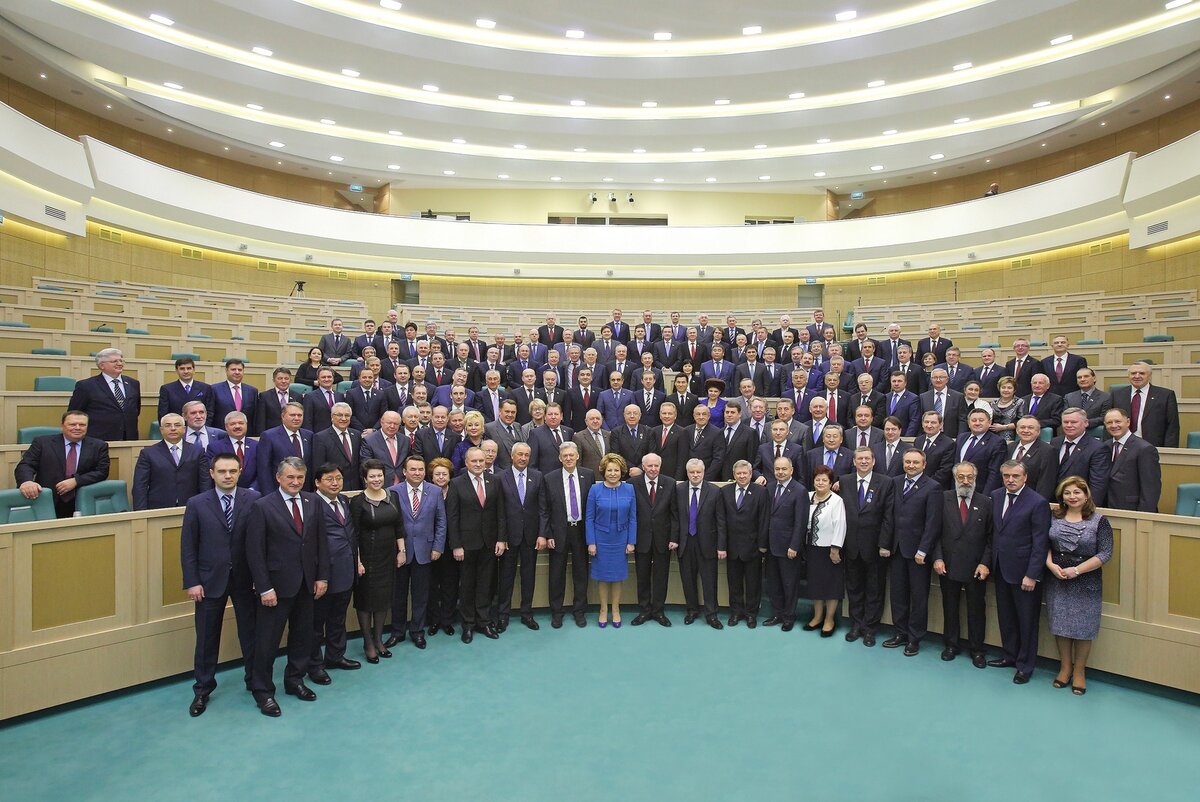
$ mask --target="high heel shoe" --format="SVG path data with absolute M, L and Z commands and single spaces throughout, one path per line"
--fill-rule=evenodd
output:
M 1052 686 L 1057 689 L 1062 689 L 1067 687 L 1069 683 L 1060 680 L 1056 678 L 1052 681 Z
M 605 628 L 609 625 L 607 621 L 599 621 L 598 624 L 601 629 Z
M 378 648 L 378 656 L 386 659 L 392 657 L 392 653 L 388 649 L 384 648 Z
M 611 623 L 614 629 L 620 628 L 622 624 L 622 620 L 615 620 Z

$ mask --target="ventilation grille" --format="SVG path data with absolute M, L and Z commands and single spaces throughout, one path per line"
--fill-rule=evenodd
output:
M 1094 244 L 1089 247 L 1089 255 L 1094 256 L 1111 252 L 1112 248 L 1112 244 L 1110 240 L 1105 242 Z
M 1011 261 L 1010 266 L 1013 269 L 1031 268 L 1032 261 L 1030 257 L 1026 257 L 1019 259 L 1015 259 Z
M 181 257 L 194 260 L 199 260 L 203 258 L 203 254 L 201 250 L 194 248 L 183 246 L 181 249 Z
M 120 232 L 104 228 L 100 228 L 99 233 L 99 238 L 102 240 L 109 241 L 115 243 L 121 243 L 123 239 L 123 234 Z
M 1168 231 L 1168 221 L 1163 221 L 1151 225 L 1147 227 L 1147 235 L 1152 235 Z M 47 212 L 49 215 L 49 207 L 47 207 Z
M 257 269 L 261 271 L 270 272 L 278 272 L 278 263 L 259 260 L 257 263 Z
M 348 280 L 348 271 L 342 270 L 334 270 L 332 269 L 328 271 L 328 278 L 336 280 Z
M 881 285 L 886 283 L 886 276 L 878 275 L 880 276 L 869 276 L 867 280 L 867 285 Z
M 65 210 L 60 209 L 47 205 L 44 208 L 44 212 L 46 216 L 62 221 L 66 221 L 66 214 Z
M 954 279 L 958 277 L 957 269 L 944 269 L 938 271 L 937 276 L 938 280 Z

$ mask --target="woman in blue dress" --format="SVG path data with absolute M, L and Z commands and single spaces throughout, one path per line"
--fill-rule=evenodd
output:
M 726 386 L 725 382 L 718 378 L 710 378 L 705 383 L 706 398 L 701 402 L 710 409 L 710 426 L 720 429 L 724 429 L 724 409 L 727 402 L 722 396 Z
M 621 627 L 620 604 L 622 584 L 628 576 L 628 555 L 633 553 L 637 537 L 636 504 L 632 486 L 622 481 L 627 472 L 626 463 L 620 455 L 610 451 L 599 461 L 598 472 L 603 478 L 603 484 L 593 485 L 587 497 L 585 535 L 591 562 L 591 577 L 598 582 L 600 599 L 599 625 L 602 629 L 608 625 L 610 608 L 614 628 Z

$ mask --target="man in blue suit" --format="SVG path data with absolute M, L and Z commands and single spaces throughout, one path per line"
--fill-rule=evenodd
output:
M 388 649 L 405 638 L 405 625 L 414 645 L 420 649 L 426 648 L 425 625 L 433 563 L 441 559 L 446 549 L 446 512 L 441 490 L 425 480 L 425 462 L 419 455 L 410 453 L 403 461 L 403 481 L 391 487 L 400 498 L 406 545 L 405 552 L 406 562 L 396 570 L 392 607 L 392 633 L 385 645 Z M 411 616 L 408 605 L 410 590 L 412 599 Z
M 724 359 L 725 349 L 721 344 L 714 344 L 711 349 L 711 359 L 700 366 L 700 375 L 706 382 L 711 379 L 718 379 L 724 382 L 723 396 L 731 398 L 737 396 L 737 386 L 734 380 L 736 367 L 732 362 Z
M 596 401 L 596 408 L 601 414 L 604 420 L 604 428 L 611 431 L 621 426 L 624 419 L 624 410 L 627 405 L 636 403 L 632 392 L 624 388 L 624 378 L 621 373 L 614 371 L 609 374 L 610 389 L 600 393 Z
M 920 401 L 918 396 L 907 389 L 907 379 L 903 371 L 893 371 L 890 377 L 891 392 L 886 395 L 884 402 L 885 416 L 895 417 L 901 424 L 902 436 L 916 437 L 919 432 L 920 422 Z
M 884 359 L 875 355 L 875 345 L 873 340 L 866 340 L 860 345 L 861 356 L 846 363 L 846 372 L 855 377 L 864 373 L 872 376 L 872 387 L 887 387 L 886 380 L 890 371 Z
M 225 363 L 226 381 L 214 384 L 212 388 L 213 396 L 213 420 L 223 420 L 230 411 L 243 411 L 247 416 L 248 421 L 254 421 L 259 389 L 243 383 L 244 361 L 237 359 L 230 359 Z M 251 434 L 262 434 L 252 430 Z
M 1000 465 L 1006 460 L 1008 443 L 1002 438 L 988 430 L 992 418 L 985 410 L 975 409 L 968 414 L 968 431 L 960 434 L 956 441 L 954 462 L 971 462 L 976 468 L 976 492 L 987 495 L 1000 486 Z
M 320 463 L 315 472 L 314 484 L 317 490 L 313 497 L 324 518 L 330 563 L 329 583 L 326 594 L 313 602 L 313 637 L 308 676 L 313 682 L 322 685 L 332 684 L 327 669 L 355 670 L 361 667 L 360 662 L 345 658 L 347 640 L 345 621 L 357 572 L 358 559 L 357 546 L 349 511 L 349 499 L 341 493 L 344 481 L 342 469 L 333 463 Z
M 331 413 L 334 405 L 345 401 L 344 393 L 338 393 L 334 384 L 334 372 L 332 368 L 325 366 L 318 369 L 317 386 L 303 398 L 304 422 L 302 427 L 314 433 L 324 431 L 332 426 Z
M 301 458 L 289 455 L 280 462 L 273 474 L 275 489 L 253 503 L 246 524 L 246 557 L 260 603 L 256 620 L 256 638 L 251 686 L 256 703 L 264 716 L 279 717 L 281 711 L 275 699 L 276 686 L 273 680 L 273 664 L 284 629 L 288 628 L 287 665 L 284 674 L 284 690 L 302 701 L 315 701 L 317 695 L 304 684 L 311 658 L 314 602 L 325 594 L 331 572 L 324 518 L 312 494 L 301 492 L 310 472 Z
M 215 488 L 189 499 L 184 512 L 181 534 L 181 558 L 183 586 L 195 606 L 194 698 L 188 712 L 195 718 L 205 712 L 209 696 L 216 686 L 215 673 L 218 660 L 222 627 L 227 601 L 232 598 L 243 660 L 245 686 L 250 689 L 255 646 L 255 629 L 258 604 L 253 588 L 245 553 L 245 532 L 251 506 L 260 496 L 255 490 L 238 487 L 240 471 L 236 457 L 224 453 L 214 457 L 209 471 Z
M 542 472 L 530 466 L 531 448 L 527 443 L 517 441 L 512 444 L 509 454 L 511 466 L 499 472 L 499 485 L 503 497 L 509 547 L 499 560 L 499 575 L 497 615 L 499 632 L 505 632 L 509 622 L 514 585 L 519 567 L 520 573 L 521 595 L 519 612 L 521 621 L 528 629 L 536 630 L 540 628 L 532 613 L 538 553 L 546 548 L 546 538 L 542 536 L 540 525 L 540 509 L 542 486 Z
M 88 415 L 88 431 L 90 436 L 109 442 L 141 439 L 138 429 L 138 420 L 141 404 L 140 386 L 138 381 L 123 376 L 124 364 L 122 352 L 114 348 L 100 350 L 94 357 L 101 373 L 77 382 L 67 406 L 68 410 L 83 412 Z
M 259 489 L 265 496 L 278 489 L 275 479 L 276 468 L 285 457 L 297 457 L 307 466 L 311 466 L 312 458 L 312 431 L 302 428 L 304 409 L 299 402 L 289 402 L 281 414 L 282 425 L 266 430 L 259 438 L 256 458 Z
M 226 414 L 224 433 L 209 440 L 208 455 L 211 466 L 216 456 L 222 454 L 231 454 L 238 459 L 241 471 L 238 480 L 239 487 L 257 490 L 257 456 L 258 442 L 247 437 L 248 423 L 245 413 L 233 412 Z
M 1027 684 L 1036 663 L 1039 620 L 1041 605 L 1041 580 L 1049 545 L 1050 510 L 1046 499 L 1025 486 L 1027 477 L 1024 463 L 1009 459 L 1000 467 L 1004 487 L 992 493 L 994 535 L 992 575 L 995 581 L 997 611 L 1004 656 L 987 662 L 992 667 L 1015 667 L 1014 684 Z
M 208 458 L 203 448 L 183 442 L 184 421 L 181 415 L 169 413 L 159 421 L 163 440 L 141 450 L 136 461 L 132 488 L 133 508 L 137 510 L 164 509 L 184 506 L 190 498 L 212 487 Z
M 1064 411 L 1060 417 L 1064 435 L 1051 440 L 1050 447 L 1058 465 L 1056 483 L 1070 476 L 1080 476 L 1087 480 L 1094 503 L 1098 506 L 1106 506 L 1107 490 L 1112 462 L 1110 448 L 1106 448 L 1101 442 L 1087 433 L 1088 416 L 1085 410 L 1075 407 Z
M 946 350 L 946 361 L 935 366 L 946 370 L 948 377 L 948 387 L 960 393 L 968 382 L 976 379 L 976 372 L 973 367 L 961 362 L 961 354 L 958 346 L 952 346 Z
M 764 569 L 764 581 L 772 612 L 762 625 L 769 626 L 781 625 L 782 631 L 790 631 L 794 628 L 796 606 L 799 590 L 800 555 L 803 550 L 809 521 L 809 496 L 804 487 L 794 480 L 794 461 L 785 456 L 773 460 L 773 480 L 768 480 L 766 487 L 771 506 L 767 526 L 767 552 Z
M 178 376 L 177 380 L 161 385 L 158 398 L 157 418 L 161 418 L 168 413 L 182 414 L 184 403 L 195 400 L 203 402 L 208 410 L 212 411 L 212 389 L 210 385 L 195 379 L 195 363 L 191 357 L 183 357 L 176 360 L 174 364 Z M 211 411 L 206 424 L 212 424 Z
M 920 642 L 927 630 L 928 600 L 931 578 L 932 554 L 940 536 L 942 517 L 942 487 L 925 473 L 926 462 L 924 453 L 914 448 L 903 454 L 904 476 L 893 479 L 893 510 L 891 531 L 886 533 L 887 545 L 881 541 L 880 556 L 892 557 L 890 570 L 891 588 L 891 611 L 896 634 L 882 644 L 886 648 L 904 647 L 905 657 L 919 654 Z

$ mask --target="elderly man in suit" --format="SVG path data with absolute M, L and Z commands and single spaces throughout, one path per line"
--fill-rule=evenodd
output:
M 1131 433 L 1129 416 L 1122 409 L 1110 409 L 1105 417 L 1105 427 L 1112 440 L 1106 450 L 1111 458 L 1106 504 L 1111 508 L 1142 512 L 1157 513 L 1162 486 L 1161 470 L 1158 449 Z
M 767 531 L 771 501 L 764 487 L 752 483 L 752 466 L 748 460 L 740 459 L 733 465 L 733 481 L 720 489 L 720 499 L 717 505 L 718 558 L 726 561 L 729 594 L 730 614 L 726 625 L 731 627 L 744 620 L 750 629 L 755 629 L 762 596 L 762 556 L 767 550 Z
M 399 482 L 391 487 L 399 496 L 406 543 L 406 562 L 397 568 L 393 592 L 391 634 L 384 647 L 389 648 L 405 638 L 405 630 L 418 650 L 426 648 L 425 630 L 433 567 L 447 549 L 447 519 L 445 505 L 440 489 L 426 480 L 425 461 L 418 455 L 410 453 L 403 460 L 402 473 L 396 474 Z M 412 607 L 407 605 L 411 591 Z
M 677 552 L 686 608 L 684 624 L 689 626 L 698 618 L 702 608 L 707 624 L 718 630 L 725 628 L 718 619 L 717 589 L 718 549 L 717 507 L 720 503 L 720 491 L 717 486 L 705 480 L 706 467 L 700 459 L 692 458 L 686 464 L 687 480 L 676 485 L 676 504 L 678 512 L 678 525 L 668 544 L 669 550 Z M 701 605 L 699 590 L 703 591 L 703 609 Z
M 953 344 L 952 339 L 942 336 L 940 324 L 933 323 L 928 328 L 928 336 L 919 340 L 917 346 L 915 355 L 917 363 L 921 363 L 925 353 L 933 353 L 937 364 L 946 362 L 946 352 Z
M 686 427 L 685 434 L 689 447 L 689 461 L 698 458 L 705 467 L 705 480 L 710 481 L 718 481 L 723 473 L 726 451 L 724 438 L 721 429 L 710 425 L 711 411 L 707 405 L 699 404 L 693 410 L 693 425 Z
M 980 353 L 981 365 L 975 369 L 975 379 L 981 386 L 980 396 L 984 398 L 995 398 L 999 396 L 997 381 L 1004 375 L 1002 366 L 996 363 L 994 348 L 983 348 Z
M 641 474 L 640 464 L 643 456 L 649 450 L 650 440 L 650 429 L 641 424 L 642 412 L 638 404 L 629 404 L 625 410 L 623 425 L 611 431 L 609 443 L 610 450 L 621 455 L 629 469 L 629 475 L 635 477 Z
M 850 643 L 861 637 L 865 646 L 874 646 L 878 626 L 882 616 L 887 572 L 889 564 L 880 552 L 892 539 L 894 507 L 894 484 L 891 477 L 876 469 L 875 452 L 869 447 L 858 447 L 853 451 L 854 471 L 841 476 L 838 483 L 846 518 L 846 535 L 841 551 L 846 573 L 847 611 L 850 621 L 850 629 L 844 638 Z
M 992 572 L 995 582 L 997 610 L 1004 656 L 987 662 L 990 666 L 1015 668 L 1013 683 L 1027 684 L 1036 664 L 1038 631 L 1041 605 L 1041 580 L 1049 547 L 1050 511 L 1047 500 L 1026 486 L 1026 471 L 1023 463 L 1010 459 L 1001 466 L 1001 473 L 1004 486 L 991 494 L 992 516 L 994 522 Z
M 516 442 L 511 445 L 506 467 L 499 471 L 499 486 L 504 499 L 508 548 L 500 558 L 497 618 L 497 628 L 502 634 L 508 626 L 515 583 L 519 567 L 521 588 L 519 613 L 522 624 L 533 631 L 541 628 L 533 617 L 532 608 L 536 577 L 536 565 L 539 552 L 544 550 L 547 542 L 540 529 L 540 510 L 543 479 L 541 472 L 530 466 L 531 449 L 525 442 Z
M 1087 415 L 1082 409 L 1070 408 L 1062 412 L 1061 421 L 1064 434 L 1050 442 L 1051 453 L 1057 457 L 1056 485 L 1071 475 L 1085 478 L 1088 483 L 1094 503 L 1098 506 L 1106 506 L 1109 473 L 1112 462 L 1110 453 L 1097 439 L 1087 434 Z
M 953 471 L 955 488 L 943 492 L 941 537 L 935 544 L 933 554 L 933 569 L 938 576 L 942 596 L 944 649 L 940 656 L 943 661 L 953 660 L 960 651 L 960 604 L 964 590 L 966 595 L 968 642 L 973 666 L 981 669 L 986 667 L 986 648 L 984 642 L 986 615 L 985 595 L 992 557 L 992 507 L 990 494 L 978 491 L 980 484 L 975 464 L 963 460 L 955 465 Z
M 1050 391 L 1062 397 L 1079 390 L 1077 375 L 1079 370 L 1089 366 L 1086 358 L 1068 352 L 1069 343 L 1066 336 L 1058 335 L 1051 340 L 1052 354 L 1042 359 L 1040 370 L 1052 379 Z
M 603 420 L 598 410 L 592 409 L 585 415 L 585 428 L 573 434 L 573 442 L 577 445 L 579 453 L 579 465 L 594 473 L 598 471 L 599 461 L 604 455 L 610 451 L 611 433 L 603 428 Z
M 252 692 L 261 714 L 276 718 L 282 713 L 275 699 L 276 686 L 273 680 L 274 660 L 285 626 L 288 630 L 287 665 L 284 675 L 284 691 L 303 701 L 315 701 L 317 695 L 303 683 L 311 660 L 314 601 L 322 597 L 328 588 L 330 565 L 324 517 L 312 494 L 303 492 L 309 470 L 301 457 L 287 456 L 276 466 L 272 490 L 253 503 L 246 525 L 246 557 L 260 603 L 256 623 L 256 638 L 252 676 Z
M 606 429 L 612 431 L 622 424 L 623 420 L 625 407 L 635 402 L 633 393 L 624 387 L 624 375 L 616 370 L 609 373 L 609 389 L 602 392 L 596 402 L 596 408 L 602 415 Z
M 912 348 L 911 341 L 901 338 L 901 327 L 895 323 L 890 323 L 887 327 L 887 337 L 879 341 L 878 355 L 884 359 L 890 370 L 894 370 L 900 362 L 899 350 L 902 346 L 908 348 L 910 353 Z
M 1007 459 L 1015 460 L 1024 464 L 1026 471 L 1026 485 L 1044 498 L 1053 498 L 1057 483 L 1058 461 L 1058 453 L 1053 450 L 1050 444 L 1040 439 L 1041 423 L 1033 416 L 1024 416 L 1018 419 L 1015 430 L 1016 438 L 1008 448 Z
M 1013 347 L 1014 359 L 1009 359 L 1004 368 L 1003 374 L 1015 378 L 1017 385 L 1016 394 L 1021 397 L 1029 395 L 1032 391 L 1032 378 L 1041 371 L 1040 361 L 1029 353 L 1030 348 L 1028 338 L 1019 337 L 1014 340 Z
M 1038 373 L 1031 378 L 1031 393 L 1022 399 L 1023 405 L 1028 414 L 1037 418 L 1043 428 L 1058 429 L 1062 413 L 1065 407 L 1062 397 L 1050 392 L 1050 378 L 1044 374 Z
M 573 442 L 564 442 L 559 448 L 560 468 L 543 474 L 543 489 L 540 499 L 540 530 L 550 552 L 549 577 L 549 601 L 552 628 L 559 629 L 563 622 L 567 564 L 568 556 L 572 565 L 573 595 L 572 613 L 577 627 L 586 627 L 585 611 L 587 606 L 588 562 L 584 515 L 586 509 L 587 497 L 595 477 L 594 472 L 579 466 L 579 447 Z
M 495 588 L 496 558 L 502 557 L 508 547 L 504 498 L 495 476 L 485 473 L 485 458 L 482 449 L 472 447 L 467 450 L 465 458 L 466 472 L 452 480 L 446 498 L 447 530 L 447 544 L 455 561 L 461 564 L 460 585 L 460 611 L 463 621 L 462 641 L 470 644 L 476 631 L 491 639 L 499 638 L 499 633 L 492 618 L 492 598 Z
M 974 408 L 968 416 L 968 431 L 961 433 L 955 444 L 955 462 L 971 462 L 976 467 L 977 489 L 982 495 L 988 495 L 1000 485 L 999 467 L 1007 457 L 1007 443 L 1003 438 L 989 431 L 991 416 L 984 410 Z
M 360 473 L 362 438 L 362 433 L 352 427 L 352 409 L 348 403 L 339 401 L 330 410 L 331 426 L 314 434 L 312 439 L 313 465 L 320 466 L 330 462 L 338 468 L 342 477 L 340 490 L 354 491 L 363 489 Z
M 107 441 L 88 436 L 89 416 L 83 412 L 69 409 L 61 418 L 61 434 L 44 435 L 35 439 L 24 453 L 14 471 L 16 485 L 26 499 L 35 500 L 44 488 L 52 491 L 56 518 L 71 518 L 75 510 L 75 497 L 77 488 L 107 480 L 110 464 Z
M 343 321 L 339 318 L 333 318 L 330 324 L 330 331 L 322 335 L 317 346 L 322 350 L 324 364 L 337 366 L 352 358 L 353 342 L 352 338 L 345 334 Z
M 727 481 L 733 479 L 733 464 L 740 460 L 744 460 L 752 465 L 756 458 L 760 441 L 757 434 L 744 419 L 741 399 L 728 402 L 724 409 L 724 425 L 719 434 L 724 441 L 724 452 L 720 477 Z
M 531 464 L 544 475 L 554 470 L 559 464 L 559 455 L 561 445 L 572 440 L 574 434 L 573 430 L 562 424 L 563 416 L 562 407 L 556 403 L 547 406 L 543 425 L 530 431 L 526 439 L 531 449 Z
M 360 440 L 359 464 L 369 459 L 381 460 L 385 468 L 385 485 L 397 484 L 403 475 L 403 461 L 410 453 L 419 453 L 413 445 L 419 421 L 419 414 L 415 407 L 408 407 L 403 414 L 409 419 L 403 428 L 401 414 L 393 411 L 384 412 L 381 416 L 378 430 Z M 401 428 L 406 430 L 405 434 L 401 434 Z
M 229 453 L 214 456 L 210 469 L 210 478 L 215 487 L 188 500 L 183 517 L 180 546 L 183 586 L 195 607 L 194 698 L 189 708 L 190 715 L 197 717 L 205 712 L 210 695 L 217 685 L 215 675 L 219 654 L 222 626 L 228 600 L 232 599 L 243 660 L 245 686 L 251 690 L 256 638 L 255 631 L 258 602 L 253 587 L 245 549 L 246 527 L 251 507 L 260 497 L 257 491 L 239 486 L 240 468 L 236 457 Z
M 844 445 L 844 430 L 838 424 L 830 423 L 823 428 L 821 446 L 809 450 L 805 456 L 804 467 L 804 481 L 812 490 L 812 478 L 817 467 L 822 466 L 829 467 L 835 477 L 847 474 L 853 467 L 853 452 Z
M 312 650 L 308 671 L 309 680 L 321 685 L 332 684 L 327 669 L 355 670 L 361 667 L 361 663 L 346 658 L 346 616 L 357 574 L 358 557 L 357 542 L 349 512 L 349 499 L 340 493 L 343 487 L 343 470 L 331 462 L 319 463 L 315 471 L 314 485 L 316 489 L 314 496 L 320 514 L 324 516 L 330 565 L 329 583 L 325 595 L 314 601 Z
M 180 414 L 168 413 L 159 421 L 163 440 L 141 450 L 135 465 L 132 490 L 133 509 L 138 510 L 164 509 L 184 506 L 188 499 L 212 487 L 207 454 L 203 448 L 183 441 L 184 419 Z
M 726 348 L 720 344 L 715 344 L 710 348 L 711 358 L 699 366 L 699 374 L 705 382 L 711 379 L 718 379 L 724 382 L 725 389 L 722 394 L 729 399 L 737 395 L 737 384 L 735 380 L 735 373 L 736 367 L 734 363 L 726 358 Z
M 834 329 L 832 324 L 826 321 L 823 309 L 818 308 L 813 311 L 813 323 L 807 325 L 806 328 L 811 342 L 821 342 L 824 338 L 824 329 Z
M 678 417 L 676 404 L 671 401 L 665 401 L 659 408 L 660 425 L 653 427 L 650 431 L 647 453 L 653 453 L 661 458 L 660 470 L 663 475 L 679 480 L 686 477 L 686 461 L 689 455 L 689 451 L 685 428 L 677 423 Z
M 1076 379 L 1078 389 L 1068 393 L 1064 397 L 1064 403 L 1066 407 L 1077 407 L 1084 410 L 1088 418 L 1088 430 L 1104 425 L 1107 411 L 1112 408 L 1112 399 L 1109 393 L 1096 387 L 1096 374 L 1090 367 L 1084 367 L 1077 370 Z
M 969 382 L 976 379 L 976 373 L 974 368 L 962 362 L 960 349 L 955 345 L 946 350 L 946 361 L 938 366 L 947 370 L 949 388 L 961 393 L 965 385 Z
M 263 432 L 259 439 L 256 458 L 260 492 L 267 496 L 277 489 L 275 480 L 276 468 L 285 457 L 293 456 L 301 460 L 307 467 L 312 465 L 312 431 L 302 428 L 304 413 L 302 405 L 296 402 L 288 402 L 281 415 L 281 425 Z
M 499 405 L 499 418 L 485 424 L 485 437 L 496 442 L 498 450 L 496 462 L 496 467 L 501 470 L 507 470 L 511 464 L 511 453 L 513 445 L 522 440 L 516 421 L 517 406 L 515 401 L 505 398 Z
M 766 524 L 766 539 L 767 547 L 763 572 L 766 590 L 771 606 L 771 615 L 762 623 L 765 627 L 780 625 L 783 632 L 794 629 L 796 603 L 799 591 L 800 554 L 805 542 L 809 520 L 809 497 L 804 487 L 793 479 L 795 462 L 785 456 L 773 460 L 772 479 L 766 483 L 766 495 L 769 500 L 769 511 Z
M 777 419 L 770 424 L 770 439 L 759 446 L 754 465 L 755 482 L 760 485 L 767 485 L 775 474 L 775 461 L 780 458 L 786 458 L 793 463 L 793 475 L 802 476 L 806 468 L 804 464 L 805 452 L 800 446 L 788 439 L 790 431 L 788 422 Z
M 256 428 L 259 390 L 243 381 L 245 364 L 243 360 L 232 358 L 225 361 L 226 380 L 213 385 L 213 420 L 223 420 L 229 411 L 241 411 L 246 413 L 248 420 L 252 422 L 252 434 L 261 434 L 265 429 Z
M 197 400 L 203 402 L 208 410 L 212 409 L 212 389 L 210 385 L 195 378 L 195 363 L 191 357 L 182 357 L 175 360 L 174 364 L 178 379 L 171 382 L 162 384 L 159 390 L 157 416 L 160 420 L 168 412 L 182 414 L 184 404 L 190 401 Z M 211 410 L 205 423 L 212 423 Z
M 920 642 L 926 633 L 930 580 L 931 556 L 941 534 L 942 512 L 942 487 L 925 473 L 926 455 L 914 448 L 903 454 L 904 476 L 893 479 L 893 504 L 892 525 L 886 544 L 881 544 L 880 556 L 892 557 L 890 573 L 891 585 L 891 610 L 896 634 L 882 644 L 886 648 L 904 647 L 905 657 L 919 654 Z
M 499 418 L 503 402 L 509 398 L 509 393 L 501 386 L 500 375 L 499 371 L 489 371 L 484 372 L 483 385 L 479 391 L 474 394 L 474 405 L 484 416 L 486 422 L 494 422 Z M 515 419 L 517 415 L 516 402 L 514 398 L 513 414 Z
M 96 353 L 95 361 L 100 370 L 99 374 L 77 382 L 67 406 L 68 410 L 77 410 L 88 414 L 90 435 L 108 442 L 142 439 L 137 429 L 141 405 L 140 385 L 138 381 L 124 376 L 124 361 L 122 351 L 114 348 L 106 348 Z
M 224 421 L 225 429 L 219 436 L 211 439 L 207 450 L 210 466 L 218 454 L 230 454 L 239 460 L 240 472 L 238 479 L 238 487 L 258 490 L 257 479 L 257 453 L 258 443 L 247 436 L 248 426 L 246 414 L 234 411 L 227 414 Z
M 1131 431 L 1151 445 L 1160 448 L 1175 448 L 1179 446 L 1180 423 L 1177 398 L 1173 390 L 1152 384 L 1152 367 L 1146 362 L 1135 362 L 1128 369 L 1130 385 L 1113 392 L 1112 406 L 1123 410 L 1129 416 Z
M 184 420 L 185 428 L 182 434 L 183 438 L 188 444 L 206 451 L 215 439 L 220 439 L 224 433 L 221 429 L 207 425 L 210 413 L 201 400 L 187 401 L 183 406 L 181 414 Z
M 961 392 L 950 389 L 948 385 L 949 379 L 947 369 L 938 367 L 930 373 L 931 389 L 920 394 L 921 412 L 936 411 L 943 419 L 943 432 L 952 439 L 957 438 L 958 434 L 967 428 L 965 399 Z
M 671 553 L 668 547 L 671 537 L 678 529 L 678 516 L 676 496 L 676 479 L 662 472 L 663 460 L 659 454 L 651 452 L 641 457 L 641 476 L 630 476 L 629 483 L 633 488 L 636 506 L 637 535 L 635 555 L 639 612 L 630 623 L 638 627 L 650 619 L 665 627 L 672 626 L 664 611 L 670 572 Z

